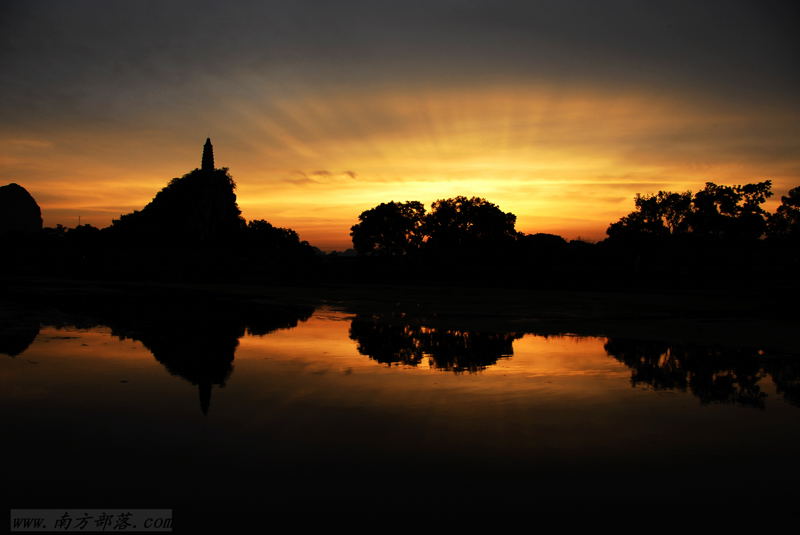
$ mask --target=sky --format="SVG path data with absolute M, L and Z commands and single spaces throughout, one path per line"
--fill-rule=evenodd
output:
M 41 206 L 45 225 L 88 223 L 102 228 L 120 215 L 142 207 L 170 180 L 198 167 L 205 137 L 213 139 L 217 165 L 228 167 L 237 184 L 238 203 L 246 219 L 262 219 L 297 230 L 301 238 L 325 250 L 350 248 L 349 230 L 361 212 L 383 202 L 417 200 L 426 204 L 455 195 L 480 196 L 515 214 L 519 231 L 556 233 L 571 239 L 602 240 L 609 224 L 632 210 L 635 193 L 698 190 L 707 182 L 738 184 L 770 179 L 776 194 L 767 207 L 774 210 L 781 195 L 800 183 L 800 75 L 796 29 L 800 11 L 788 1 L 523 1 L 440 0 L 159 2 L 3 0 L 0 13 L 0 184 L 15 182 L 28 189 Z

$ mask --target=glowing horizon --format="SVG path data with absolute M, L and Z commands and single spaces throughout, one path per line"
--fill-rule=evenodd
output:
M 210 5 L 199 11 L 178 1 L 146 16 L 134 6 L 87 1 L 85 6 L 15 4 L 3 27 L 9 47 L 1 77 L 5 93 L 0 108 L 0 183 L 16 182 L 29 190 L 42 208 L 45 225 L 75 226 L 78 220 L 103 228 L 120 215 L 143 207 L 170 180 L 199 166 L 203 140 L 212 138 L 218 166 L 229 168 L 238 186 L 237 198 L 244 217 L 295 229 L 303 239 L 325 250 L 349 248 L 349 229 L 363 211 L 383 202 L 417 200 L 429 207 L 437 199 L 459 195 L 483 197 L 517 216 L 517 230 L 601 240 L 608 225 L 632 210 L 634 194 L 701 189 L 704 183 L 741 184 L 772 179 L 774 196 L 766 207 L 773 210 L 784 193 L 800 183 L 800 116 L 791 50 L 794 30 L 780 14 L 749 3 L 730 3 L 725 12 L 702 6 L 641 9 L 612 1 L 598 12 L 565 1 L 548 8 L 528 3 L 501 6 L 488 2 L 457 8 L 449 3 L 399 4 L 377 0 L 369 6 L 284 5 L 279 14 L 267 3 L 243 2 L 237 11 Z M 198 13 L 192 24 L 185 24 L 187 13 Z
M 437 199 L 459 195 L 484 197 L 517 216 L 517 229 L 525 233 L 550 232 L 570 238 L 603 239 L 607 226 L 633 209 L 633 195 L 660 190 L 696 191 L 707 181 L 729 184 L 772 179 L 777 198 L 799 182 L 800 157 L 791 154 L 770 162 L 757 145 L 748 151 L 746 132 L 770 130 L 776 141 L 791 130 L 793 117 L 702 109 L 697 104 L 656 98 L 641 94 L 603 94 L 587 92 L 568 95 L 528 87 L 498 87 L 471 91 L 441 90 L 418 94 L 382 93 L 232 103 L 219 114 L 233 118 L 218 134 L 210 132 L 219 166 L 229 167 L 237 183 L 238 203 L 246 219 L 262 219 L 297 230 L 302 238 L 325 250 L 349 248 L 349 229 L 361 212 L 382 202 L 418 200 L 428 206 Z M 122 214 L 142 207 L 172 178 L 198 167 L 204 133 L 170 145 L 161 140 L 113 143 L 120 133 L 96 131 L 83 146 L 102 147 L 93 157 L 80 155 L 67 132 L 41 137 L 0 139 L 6 150 L 2 160 L 3 168 L 16 168 L 14 180 L 30 190 L 42 208 L 45 225 L 75 226 L 79 214 L 82 222 L 104 227 Z M 677 136 L 683 143 L 658 146 L 659 140 Z M 352 127 L 340 133 L 335 127 L 349 117 Z

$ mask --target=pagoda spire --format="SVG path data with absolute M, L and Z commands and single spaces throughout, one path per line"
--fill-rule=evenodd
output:
M 202 160 L 202 164 L 201 169 L 205 171 L 212 171 L 215 169 L 214 165 L 213 146 L 211 143 L 210 138 L 207 138 L 203 148 Z

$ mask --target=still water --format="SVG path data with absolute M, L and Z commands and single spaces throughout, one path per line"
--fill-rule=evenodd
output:
M 0 342 L 0 394 L 8 484 L 14 506 L 151 507 L 272 505 L 409 506 L 416 502 L 501 504 L 567 500 L 591 501 L 648 500 L 661 496 L 700 501 L 795 499 L 800 466 L 800 362 L 795 355 L 771 355 L 761 350 L 677 345 L 671 343 L 431 326 L 402 314 L 354 314 L 326 307 L 278 311 L 251 321 L 72 319 L 43 320 L 15 326 Z

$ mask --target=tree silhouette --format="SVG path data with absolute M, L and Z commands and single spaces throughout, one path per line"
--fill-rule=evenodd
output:
M 568 253 L 571 248 L 567 241 L 562 237 L 557 235 L 544 233 L 520 234 L 517 240 L 518 257 L 519 261 L 513 263 L 523 265 L 524 272 L 529 279 L 533 276 L 540 278 L 546 274 L 551 276 Z
M 427 247 L 434 250 L 446 250 L 480 248 L 496 248 L 513 243 L 518 238 L 515 228 L 516 216 L 511 213 L 505 213 L 497 206 L 483 198 L 458 196 L 454 198 L 439 200 L 433 203 L 431 212 L 425 217 L 424 230 L 428 240 Z
M 607 233 L 611 240 L 620 241 L 667 237 L 687 234 L 717 240 L 752 240 L 761 237 L 767 229 L 767 214 L 761 206 L 771 195 L 771 180 L 751 184 L 728 186 L 707 182 L 704 188 L 692 196 L 691 192 L 679 193 L 660 191 L 654 195 L 635 195 L 636 210 L 609 226 Z
M 692 204 L 693 209 L 689 217 L 689 225 L 693 233 L 707 237 L 721 239 L 755 239 L 761 237 L 766 230 L 766 213 L 761 206 L 771 194 L 771 181 L 767 180 L 759 183 L 733 186 L 716 185 L 710 182 L 706 183 L 705 188 L 695 194 Z
M 610 238 L 622 239 L 640 236 L 654 236 L 658 237 L 682 233 L 687 230 L 692 200 L 691 192 L 679 193 L 660 191 L 655 195 L 645 195 L 637 194 L 635 198 L 636 211 L 622 218 L 608 228 L 607 233 Z
M 299 275 L 313 269 L 318 256 L 322 253 L 305 241 L 301 241 L 297 233 L 292 229 L 276 227 L 264 220 L 250 220 L 243 229 L 240 239 L 237 243 L 238 254 L 244 261 L 244 265 L 239 266 L 239 273 L 248 272 L 260 273 L 272 279 L 292 275 Z
M 351 234 L 354 247 L 359 254 L 397 256 L 408 255 L 418 250 L 422 244 L 423 236 L 422 231 L 425 208 L 420 202 L 412 201 L 398 203 L 393 202 L 383 203 L 369 210 L 362 212 L 359 216 L 359 223 L 351 227 Z
M 301 242 L 297 233 L 291 229 L 274 226 L 265 220 L 252 220 L 247 223 L 246 230 L 247 240 L 249 244 L 270 249 L 288 249 L 301 246 Z
M 415 201 L 401 203 L 391 202 L 382 204 L 359 215 L 359 223 L 350 228 L 354 246 L 361 259 L 356 265 L 360 279 L 380 277 L 397 280 L 431 276 L 437 278 L 445 276 L 451 279 L 473 279 L 477 277 L 491 277 L 495 280 L 518 264 L 516 255 L 519 236 L 514 227 L 517 216 L 502 211 L 484 198 L 459 196 L 435 201 L 426 215 L 423 204 Z
M 769 219 L 769 234 L 775 237 L 791 238 L 796 239 L 800 238 L 800 185 L 790 190 L 787 196 L 781 196 L 781 204 L 773 215 Z

